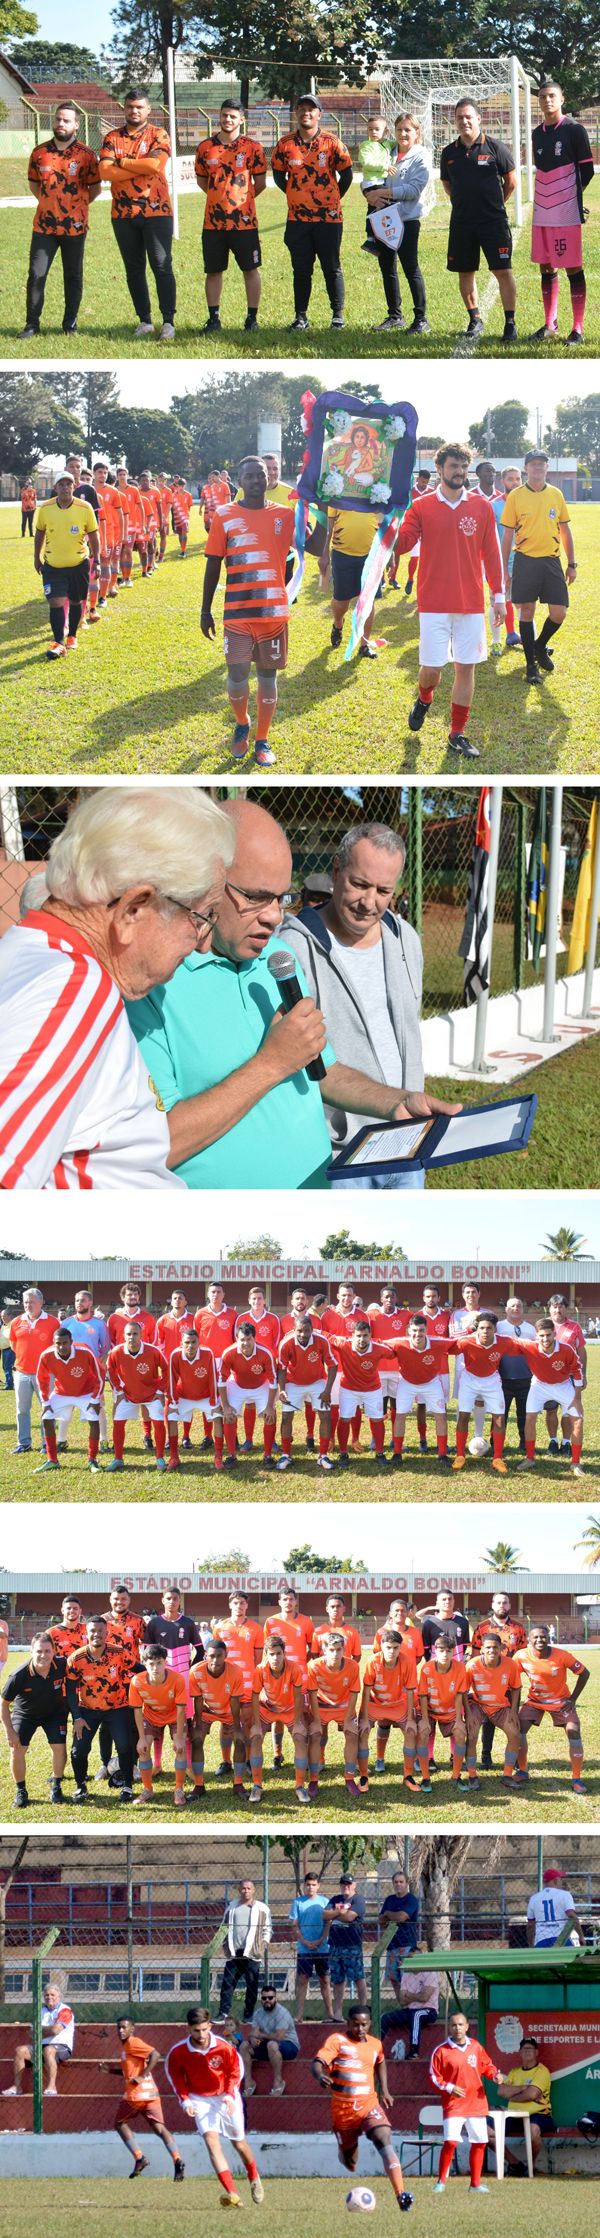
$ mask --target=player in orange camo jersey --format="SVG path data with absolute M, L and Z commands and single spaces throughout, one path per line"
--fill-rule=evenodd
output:
M 388 1339 L 388 1349 L 397 1367 L 395 1410 L 393 1429 L 394 1465 L 401 1465 L 407 1417 L 416 1402 L 418 1419 L 433 1413 L 435 1422 L 438 1458 L 444 1468 L 450 1467 L 447 1445 L 447 1413 L 446 1409 L 448 1353 L 447 1344 L 430 1337 L 424 1315 L 414 1314 L 410 1318 L 405 1336 Z M 421 1447 L 425 1443 L 420 1432 Z
M 477 1741 L 482 1725 L 487 1721 L 504 1733 L 506 1742 L 503 1778 L 507 1785 L 512 1787 L 520 1744 L 519 1709 L 521 1682 L 521 1672 L 518 1664 L 503 1648 L 497 1633 L 488 1633 L 483 1640 L 479 1654 L 471 1659 L 467 1667 L 469 1690 L 465 1702 L 467 1734 L 467 1770 L 471 1788 L 478 1788 L 480 1783 L 477 1774 Z
M 469 1689 L 468 1671 L 464 1663 L 455 1660 L 454 1642 L 450 1633 L 440 1632 L 434 1644 L 431 1659 L 423 1665 L 418 1683 L 419 1719 L 417 1735 L 417 1757 L 421 1772 L 421 1794 L 430 1795 L 432 1791 L 429 1769 L 429 1739 L 437 1724 L 442 1734 L 450 1738 L 452 1758 L 452 1780 L 459 1784 L 462 1773 L 466 1749 L 465 1697 Z
M 203 1661 L 192 1666 L 189 1677 L 189 1691 L 194 1703 L 194 1723 L 192 1737 L 192 1771 L 194 1782 L 193 1801 L 198 1801 L 205 1794 L 204 1773 L 204 1741 L 213 1724 L 218 1723 L 221 1731 L 231 1733 L 233 1741 L 233 1764 L 234 1798 L 244 1800 L 244 1773 L 246 1765 L 246 1743 L 241 1720 L 242 1677 L 239 1662 L 228 1656 L 226 1643 L 218 1638 L 207 1644 Z
M 103 2060 L 97 2062 L 99 2072 L 122 2075 L 123 2091 L 116 2111 L 114 2125 L 134 2161 L 130 2181 L 139 2176 L 150 2164 L 138 2147 L 132 2131 L 131 2122 L 141 2118 L 162 2141 L 173 2162 L 175 2182 L 184 2180 L 185 2166 L 174 2141 L 164 2122 L 162 2104 L 155 2080 L 155 2070 L 162 2062 L 162 2054 L 138 2034 L 134 2022 L 126 2015 L 116 2021 L 117 2032 L 122 2049 L 119 2061 Z
M 60 1466 L 57 1451 L 57 1426 L 62 1421 L 68 1426 L 75 1408 L 88 1427 L 88 1465 L 91 1471 L 98 1471 L 99 1418 L 103 1389 L 103 1374 L 97 1357 L 88 1347 L 74 1344 L 69 1330 L 61 1327 L 55 1331 L 52 1344 L 40 1354 L 36 1379 L 42 1407 L 42 1427 L 47 1457 L 41 1465 L 42 1470 L 54 1470 Z
M 238 1415 L 245 1414 L 250 1401 L 257 1413 L 263 1416 L 263 1466 L 274 1469 L 273 1444 L 275 1440 L 277 1376 L 274 1360 L 270 1351 L 256 1343 L 255 1331 L 252 1321 L 244 1319 L 238 1327 L 235 1343 L 223 1352 L 219 1370 L 219 1396 L 222 1407 L 227 1458 L 223 1466 L 230 1471 L 238 1466 L 236 1444 Z
M 548 1627 L 538 1623 L 532 1626 L 526 1648 L 518 1651 L 515 1660 L 522 1674 L 529 1682 L 529 1693 L 520 1710 L 521 1743 L 515 1785 L 523 1785 L 529 1777 L 527 1766 L 528 1754 L 527 1735 L 531 1725 L 540 1725 L 545 1714 L 550 1714 L 554 1728 L 563 1729 L 566 1733 L 571 1763 L 573 1792 L 579 1798 L 586 1796 L 587 1790 L 582 1778 L 583 1750 L 578 1712 L 575 1706 L 590 1677 L 589 1669 L 569 1651 L 552 1644 Z M 569 1691 L 567 1675 L 569 1671 L 575 1675 L 575 1686 Z
M 562 1438 L 568 1452 L 572 1454 L 573 1474 L 579 1477 L 584 1474 L 581 1461 L 583 1435 L 583 1415 L 581 1395 L 585 1380 L 579 1344 L 563 1340 L 552 1316 L 537 1320 L 535 1344 L 525 1338 L 515 1340 L 516 1348 L 523 1353 L 532 1377 L 527 1395 L 525 1429 L 525 1459 L 518 1464 L 520 1470 L 530 1470 L 535 1464 L 537 1416 L 551 1404 L 551 1421 L 557 1424 L 557 1408 L 561 1408 Z
M 169 1471 L 180 1467 L 178 1447 L 178 1423 L 183 1422 L 189 1450 L 189 1432 L 195 1410 L 210 1418 L 214 1426 L 214 1456 L 216 1469 L 220 1471 L 223 1461 L 223 1424 L 222 1411 L 217 1394 L 215 1359 L 212 1351 L 200 1347 L 196 1330 L 192 1327 L 184 1331 L 180 1344 L 172 1352 L 168 1365 L 169 1395 L 167 1412 L 169 1439 Z
M 61 1622 L 48 1627 L 48 1635 L 53 1641 L 56 1651 L 67 1658 L 75 1649 L 84 1645 L 86 1640 L 86 1623 L 83 1617 L 82 1603 L 68 1594 L 61 1601 Z
M 185 1782 L 187 1762 L 186 1681 L 184 1673 L 167 1667 L 166 1651 L 158 1645 L 149 1642 L 142 1650 L 144 1669 L 133 1673 L 129 1686 L 129 1701 L 134 1713 L 138 1737 L 137 1749 L 142 1789 L 135 1799 L 138 1804 L 151 1800 L 153 1796 L 152 1744 L 157 1735 L 163 1736 L 168 1728 L 172 1737 L 175 1771 L 175 1806 L 179 1808 L 185 1805 Z
M 291 1464 L 292 1435 L 294 1413 L 309 1399 L 314 1414 L 319 1413 L 319 1465 L 327 1469 L 333 1466 L 329 1458 L 330 1430 L 329 1403 L 336 1371 L 335 1361 L 327 1339 L 320 1330 L 314 1331 L 309 1316 L 300 1310 L 294 1315 L 293 1330 L 283 1337 L 278 1354 L 278 1375 L 282 1399 L 281 1457 L 277 1468 L 286 1470 Z
M 353 1797 L 360 1793 L 357 1782 L 358 1762 L 358 1729 L 357 1706 L 360 1689 L 360 1664 L 347 1654 L 343 1634 L 331 1630 L 325 1641 L 322 1654 L 311 1660 L 308 1673 L 308 1694 L 309 1792 L 311 1800 L 317 1800 L 322 1738 L 331 1723 L 344 1736 L 344 1767 L 347 1792 Z
M 116 468 L 116 486 L 122 502 L 126 521 L 125 535 L 121 552 L 121 575 L 123 587 L 132 588 L 131 582 L 134 550 L 141 552 L 144 542 L 144 516 L 140 493 L 135 481 L 129 477 L 127 466 L 121 465 Z
M 296 1799 L 301 1804 L 309 1803 L 307 1717 L 305 1702 L 306 1672 L 288 1653 L 283 1639 L 275 1633 L 265 1640 L 264 1654 L 255 1672 L 253 1682 L 253 1709 L 250 1733 L 250 1760 L 253 1784 L 250 1799 L 255 1804 L 261 1803 L 263 1784 L 263 1738 L 267 1727 L 275 1722 L 279 1733 L 285 1728 L 291 1733 L 294 1745 L 294 1759 Z
M 229 1663 L 238 1666 L 241 1680 L 240 1711 L 243 1730 L 249 1743 L 253 1694 L 254 1673 L 264 1651 L 264 1627 L 249 1616 L 249 1605 L 247 1595 L 235 1590 L 229 1597 L 229 1616 L 213 1618 L 212 1623 L 213 1636 L 224 1641 Z M 230 1774 L 232 1737 L 226 1728 L 221 1729 L 221 1761 L 216 1777 L 225 1779 Z
M 361 1793 L 367 1793 L 368 1783 L 370 1730 L 374 1723 L 388 1737 L 391 1726 L 400 1727 L 403 1735 L 404 1781 L 413 1790 L 415 1786 L 415 1759 L 417 1740 L 415 1709 L 416 1671 L 414 1653 L 405 1649 L 400 1633 L 386 1628 L 382 1634 L 380 1651 L 368 1658 L 363 1675 L 363 1686 L 359 1712 L 359 1781 Z
M 174 476 L 171 491 L 173 527 L 178 538 L 181 558 L 186 555 L 188 542 L 189 528 L 189 519 L 193 504 L 193 499 L 182 476 Z
M 343 2167 L 353 2174 L 357 2167 L 360 2139 L 364 2136 L 376 2147 L 400 2208 L 406 2211 L 412 2204 L 412 2195 L 405 2190 L 401 2165 L 392 2142 L 391 2120 L 393 2101 L 388 2085 L 386 2064 L 381 2041 L 370 2033 L 370 2008 L 355 2003 L 350 2006 L 345 2029 L 341 2028 L 326 2038 L 312 2064 L 312 2071 L 318 2083 L 330 2093 L 332 2126 L 337 2140 L 339 2157 Z
M 142 1406 L 153 1425 L 157 1468 L 161 1473 L 166 1467 L 164 1456 L 166 1436 L 164 1405 L 168 1390 L 168 1375 L 167 1364 L 157 1346 L 143 1341 L 138 1324 L 134 1322 L 126 1326 L 123 1344 L 113 1345 L 107 1359 L 107 1373 L 113 1392 L 113 1437 L 114 1457 L 109 1466 L 109 1473 L 122 1472 L 126 1421 L 137 1418 Z

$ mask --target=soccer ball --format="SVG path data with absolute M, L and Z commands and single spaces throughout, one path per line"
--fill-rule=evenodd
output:
M 377 2204 L 375 2195 L 371 2189 L 359 2186 L 350 2190 L 346 2197 L 346 2206 L 349 2211 L 360 2211 L 371 2212 L 375 2210 Z
M 482 1458 L 487 1455 L 490 1449 L 488 1439 L 482 1436 L 474 1435 L 469 1443 L 469 1451 L 473 1458 Z

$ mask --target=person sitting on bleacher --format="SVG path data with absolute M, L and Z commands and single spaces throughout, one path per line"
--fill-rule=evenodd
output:
M 419 2058 L 421 2030 L 426 2026 L 437 2022 L 439 2007 L 439 1974 L 427 1971 L 426 1958 L 424 1953 L 423 1971 L 417 1972 L 402 1971 L 399 1982 L 399 2004 L 385 2011 L 382 2021 L 382 2038 L 392 2030 L 408 2030 L 409 2040 L 406 2052 L 402 2038 L 398 2039 L 402 2049 L 397 2052 L 396 2043 L 384 2046 L 389 2057 Z
M 58 2064 L 67 2062 L 71 2058 L 74 2044 L 75 2022 L 73 2011 L 62 1999 L 62 1994 L 58 1983 L 52 1981 L 46 1988 L 41 2015 L 44 2097 L 57 2097 Z M 14 2059 L 14 2084 L 2 2092 L 2 2098 L 20 2097 L 23 2093 L 24 2070 L 34 2062 L 31 2045 L 21 2045 L 16 2048 Z

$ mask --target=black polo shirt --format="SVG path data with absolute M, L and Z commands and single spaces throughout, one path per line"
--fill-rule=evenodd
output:
M 453 213 L 460 219 L 481 224 L 505 209 L 502 180 L 515 168 L 514 158 L 507 144 L 482 131 L 470 150 L 458 138 L 443 149 L 440 164 L 440 179 L 449 186 Z
M 425 1618 L 421 1626 L 425 1658 L 430 1661 L 433 1645 L 442 1632 L 448 1632 L 454 1639 L 458 1646 L 467 1647 L 470 1637 L 470 1629 L 468 1621 L 463 1612 L 455 1611 L 451 1618 L 446 1620 L 433 1616 Z
M 61 1713 L 66 1707 L 65 1683 L 66 1663 L 63 1657 L 55 1656 L 49 1672 L 45 1677 L 35 1671 L 31 1663 L 19 1667 L 7 1681 L 2 1691 L 2 1697 L 28 1716 L 44 1720 Z

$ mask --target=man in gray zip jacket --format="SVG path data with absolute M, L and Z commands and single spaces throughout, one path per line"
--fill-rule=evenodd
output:
M 308 990 L 323 1014 L 337 1056 L 377 1081 L 397 1080 L 409 1090 L 423 1090 L 424 1080 L 420 1027 L 423 962 L 421 944 L 413 928 L 395 913 L 392 906 L 405 864 L 405 847 L 402 835 L 381 823 L 362 824 L 345 833 L 332 867 L 333 892 L 324 908 L 304 908 L 298 916 L 286 914 L 281 933 L 301 964 Z M 329 1109 L 326 1114 L 334 1149 L 346 1144 L 365 1122 L 338 1109 Z M 422 1186 L 422 1174 L 395 1176 L 392 1183 L 361 1184 L 367 1186 Z M 345 1186 L 358 1186 L 349 1173 Z

